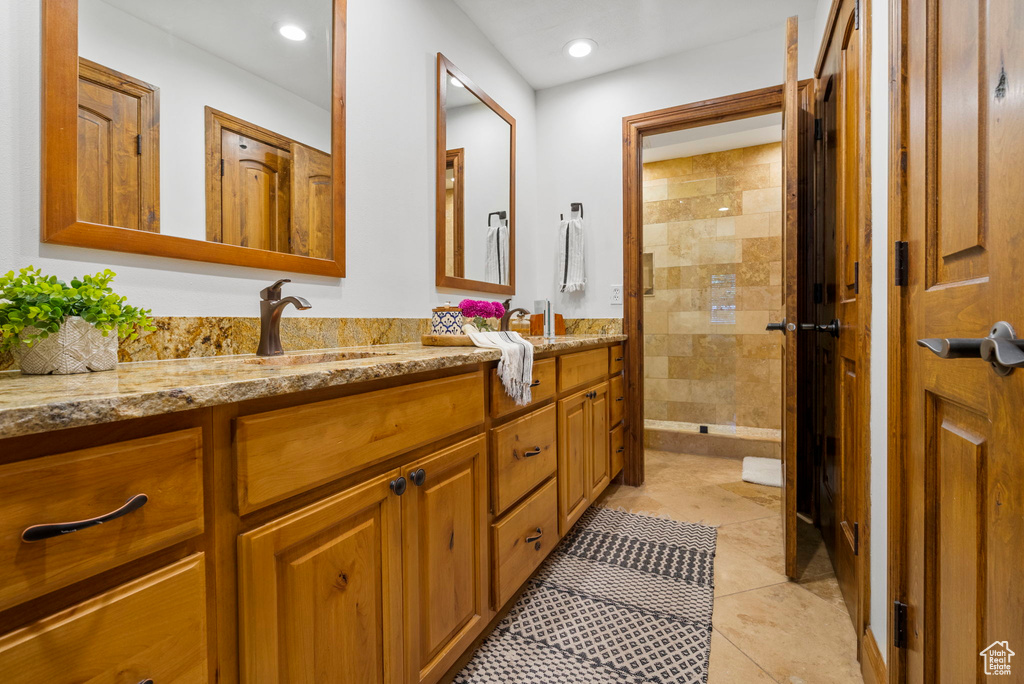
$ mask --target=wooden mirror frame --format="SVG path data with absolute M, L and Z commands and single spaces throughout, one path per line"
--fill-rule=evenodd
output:
M 516 279 L 515 261 L 516 167 L 516 120 L 442 54 L 437 53 L 437 101 L 436 208 L 436 258 L 435 269 L 437 286 L 492 293 L 514 295 Z M 509 228 L 509 284 L 505 285 L 446 275 L 447 253 L 445 201 L 448 154 L 446 136 L 446 115 L 447 77 L 449 73 L 456 78 L 472 93 L 510 126 L 510 184 L 509 191 L 510 201 L 508 214 Z
M 324 259 L 211 242 L 82 221 L 78 221 L 78 156 L 77 139 L 79 59 L 78 50 L 78 0 L 42 0 L 42 81 L 41 242 L 299 273 L 339 277 L 345 276 L 345 147 L 346 0 L 333 0 L 332 131 L 333 259 Z

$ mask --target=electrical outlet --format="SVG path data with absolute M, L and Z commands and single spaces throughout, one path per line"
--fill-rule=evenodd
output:
M 613 285 L 611 288 L 610 304 L 615 305 L 623 305 L 623 285 Z

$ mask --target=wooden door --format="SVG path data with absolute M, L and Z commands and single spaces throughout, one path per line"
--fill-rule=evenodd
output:
M 589 389 L 558 401 L 558 484 L 559 492 L 558 501 L 560 534 L 564 535 L 586 509 L 589 503 L 590 483 L 589 479 L 588 428 L 589 397 Z
M 228 128 L 221 128 L 221 188 L 220 197 L 221 219 L 221 243 L 282 252 L 290 252 L 289 236 L 291 152 L 286 148 L 276 146 Z
M 611 477 L 611 464 L 609 448 L 610 440 L 610 392 L 608 383 L 604 383 L 592 389 L 587 414 L 588 449 L 590 461 L 590 488 L 589 499 L 592 503 L 608 485 Z
M 87 222 L 153 232 L 159 232 L 159 131 L 158 88 L 85 59 L 79 61 L 78 125 L 78 220 Z
M 393 472 L 313 504 L 239 536 L 239 611 L 241 681 L 251 684 L 279 683 L 284 684 L 404 684 L 402 636 L 402 593 L 400 497 L 390 490 L 389 483 L 399 475 Z
M 867 335 L 869 295 L 867 287 L 870 255 L 868 248 L 866 157 L 866 84 L 865 35 L 861 30 L 857 2 L 843 0 L 826 37 L 828 45 L 817 76 L 824 88 L 818 105 L 823 139 L 819 147 L 821 208 L 820 213 L 825 274 L 818 326 L 838 320 L 838 336 L 822 331 L 814 333 L 820 346 L 822 363 L 824 426 L 818 488 L 819 523 L 849 614 L 859 637 L 866 618 L 864 601 L 866 569 L 861 559 L 866 521 L 867 425 Z
M 787 324 L 783 349 L 782 415 L 783 503 L 781 512 L 782 518 L 786 575 L 796 577 L 797 470 L 798 340 L 797 320 L 799 315 L 797 307 L 798 297 L 798 201 L 799 119 L 800 109 L 798 97 L 798 17 L 791 17 L 787 21 L 786 34 L 785 74 L 783 104 L 783 205 L 784 211 L 783 248 L 783 272 L 785 320 Z
M 489 621 L 487 545 L 488 524 L 487 511 L 486 437 L 480 436 L 413 463 L 403 471 L 410 485 L 402 501 L 403 529 L 403 557 L 405 584 L 405 630 L 407 661 L 407 681 L 412 684 L 437 682 L 481 631 Z
M 290 253 L 300 255 L 326 259 L 333 259 L 333 223 L 332 164 L 330 154 L 296 142 L 292 147 L 292 159 L 293 163 L 291 199 L 292 207 L 290 229 Z
M 908 0 L 905 22 L 907 34 L 906 238 L 909 244 L 909 286 L 904 290 L 906 370 L 902 401 L 906 446 L 906 598 L 908 613 L 906 673 L 908 682 L 983 682 L 999 664 L 980 653 L 987 649 L 1017 652 L 1001 678 L 1020 682 L 1024 672 L 1024 497 L 1024 370 L 1003 375 L 980 358 L 979 344 L 966 345 L 968 358 L 943 358 L 913 343 L 920 339 L 985 338 L 1000 320 L 1024 331 L 1024 221 L 1024 91 L 1020 86 L 1024 68 L 1024 14 L 1018 1 Z

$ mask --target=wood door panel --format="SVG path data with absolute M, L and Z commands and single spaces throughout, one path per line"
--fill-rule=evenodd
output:
M 437 682 L 485 626 L 490 616 L 488 606 L 486 437 L 480 436 L 411 464 L 405 473 L 410 484 L 402 502 L 403 570 L 405 577 L 405 635 L 409 682 Z M 415 485 L 411 474 L 420 469 L 425 472 L 423 485 Z
M 332 217 L 333 207 L 332 168 L 330 155 L 319 150 L 294 142 L 292 148 L 293 165 L 291 199 L 290 253 L 326 259 L 333 259 L 333 228 Z
M 563 536 L 582 514 L 589 503 L 589 471 L 590 467 L 587 449 L 587 407 L 588 399 L 584 391 L 558 402 L 558 497 L 559 533 Z
M 388 484 L 397 474 L 391 473 L 335 495 L 244 534 L 239 539 L 239 621 L 242 682 L 307 682 L 347 684 L 352 682 L 398 684 L 403 681 L 401 539 L 400 498 L 391 492 Z
M 1021 550 L 1024 546 L 1024 510 L 1019 493 L 1024 487 L 1024 461 L 1019 452 L 1024 439 L 1024 372 L 1001 376 L 981 359 L 941 359 L 913 342 L 925 338 L 981 338 L 1000 320 L 1024 327 L 1024 303 L 1021 299 L 1024 191 L 1024 93 L 1010 84 L 1024 64 L 1019 47 L 1024 29 L 1019 3 L 940 0 L 908 0 L 906 11 L 906 168 L 905 237 L 909 246 L 909 284 L 901 298 L 906 370 L 900 396 L 904 429 L 903 497 L 906 523 L 904 542 L 905 576 L 896 596 L 908 605 L 906 682 L 988 682 L 981 651 L 999 640 L 1018 652 L 1024 640 L 1024 592 L 1020 584 Z
M 221 241 L 227 244 L 281 252 L 289 252 L 291 151 L 223 127 L 221 142 L 222 175 L 220 200 L 222 221 Z

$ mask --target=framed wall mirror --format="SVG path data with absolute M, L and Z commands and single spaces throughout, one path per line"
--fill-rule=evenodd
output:
M 440 286 L 503 294 L 515 294 L 515 119 L 443 55 L 437 55 L 437 173 L 436 224 L 436 284 Z
M 43 242 L 302 273 L 343 277 L 345 269 L 345 0 L 182 0 L 43 0 L 43 138 L 41 238 Z

